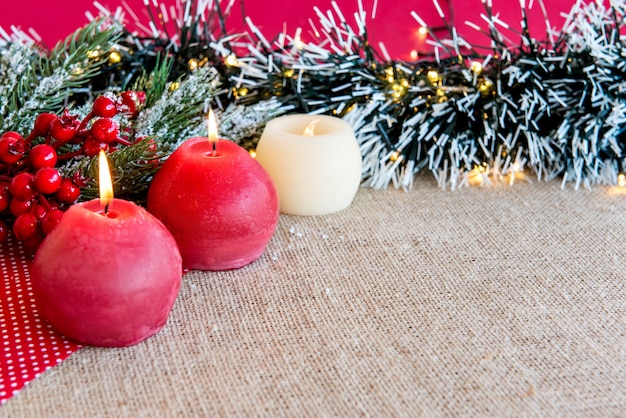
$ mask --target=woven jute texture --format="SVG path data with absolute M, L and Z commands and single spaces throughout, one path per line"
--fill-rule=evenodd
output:
M 182 288 L 166 329 L 143 343 L 124 349 L 85 348 L 38 378 L 0 409 L 2 417 L 300 416 L 305 417 L 355 416 L 496 417 L 519 416 L 626 416 L 626 189 L 598 187 L 591 190 L 560 189 L 560 183 L 540 183 L 444 191 L 427 179 L 418 179 L 412 191 L 360 189 L 351 207 L 328 216 L 302 217 L 281 215 L 279 225 L 262 258 L 240 270 L 214 273 L 193 271 L 184 275 Z

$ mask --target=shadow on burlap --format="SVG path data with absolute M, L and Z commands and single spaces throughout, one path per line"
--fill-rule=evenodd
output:
M 85 348 L 43 375 L 0 408 L 1 416 L 100 416 L 141 417 L 164 416 L 533 416 L 616 416 L 626 412 L 626 194 L 605 186 L 589 190 L 561 189 L 558 183 L 519 184 L 488 189 L 439 190 L 432 182 L 420 178 L 411 192 L 360 190 L 349 209 L 328 216 L 302 217 L 282 215 L 276 232 L 262 258 L 251 265 L 235 271 L 213 273 L 192 271 L 184 276 L 180 294 L 166 329 L 142 344 L 124 349 Z

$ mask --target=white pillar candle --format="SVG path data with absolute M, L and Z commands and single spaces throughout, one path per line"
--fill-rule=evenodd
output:
M 256 151 L 256 158 L 269 174 L 273 181 L 278 192 L 281 213 L 299 215 L 322 215 L 342 210 L 350 205 L 360 185 L 362 164 L 360 150 L 351 126 L 341 119 L 333 116 L 296 114 L 275 118 L 268 123 L 259 141 Z M 305 135 L 305 129 L 317 119 L 312 135 Z

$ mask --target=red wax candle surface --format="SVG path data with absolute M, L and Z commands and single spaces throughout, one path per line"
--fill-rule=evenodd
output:
M 174 239 L 161 222 L 144 209 L 129 201 L 113 199 L 108 214 L 104 214 L 99 200 L 76 204 L 69 208 L 58 225 L 42 242 L 35 256 L 32 271 L 32 283 L 39 310 L 52 326 L 67 337 L 88 345 L 121 347 L 135 344 L 154 334 L 164 327 L 179 290 L 182 276 L 182 260 Z
M 177 241 L 185 268 L 204 270 L 224 270 L 238 268 L 248 264 L 260 257 L 274 232 L 278 221 L 279 212 L 277 192 L 269 176 L 259 163 L 250 156 L 248 152 L 231 141 L 219 140 L 216 146 L 216 154 L 212 156 L 212 147 L 207 138 L 191 138 L 184 142 L 168 159 L 154 177 L 148 193 L 148 210 L 164 223 Z

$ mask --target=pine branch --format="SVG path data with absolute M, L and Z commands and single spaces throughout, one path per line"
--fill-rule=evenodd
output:
M 0 93 L 7 93 L 7 97 L 0 97 L 9 104 L 4 110 L 4 119 L 0 130 L 14 130 L 22 132 L 29 131 L 37 114 L 44 112 L 58 113 L 73 100 L 77 100 L 76 93 L 91 94 L 90 81 L 100 74 L 106 62 L 107 55 L 119 37 L 120 27 L 116 25 L 103 26 L 104 22 L 97 20 L 78 30 L 64 41 L 58 43 L 48 56 L 39 56 L 32 52 L 27 60 L 28 68 L 24 71 L 15 71 L 20 77 L 15 88 L 8 92 L 6 87 L 0 87 Z M 28 49 L 33 50 L 33 45 L 17 46 L 10 50 Z M 5 77 L 3 83 L 11 83 L 11 77 Z M 93 59 L 93 51 L 100 51 L 98 57 Z M 2 72 L 14 72 L 10 66 Z M 9 66 L 16 60 L 9 58 Z
M 218 73 L 211 67 L 203 67 L 178 81 L 171 82 L 158 99 L 150 108 L 146 108 L 138 117 L 135 126 L 138 135 L 154 137 L 165 150 L 172 150 L 185 139 L 193 136 L 206 135 L 207 131 L 204 118 L 208 111 L 209 105 L 219 91 L 220 78 Z
M 114 189 L 114 196 L 141 203 L 145 201 L 147 190 L 154 175 L 160 166 L 162 160 L 165 156 L 164 152 L 154 152 L 155 138 L 145 138 L 135 143 L 113 152 L 108 155 Z M 86 181 L 86 185 L 81 188 L 81 200 L 88 200 L 98 197 L 99 191 L 97 182 L 98 174 L 98 156 L 91 158 L 85 158 L 76 166 L 76 171 Z

